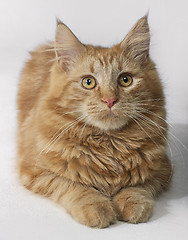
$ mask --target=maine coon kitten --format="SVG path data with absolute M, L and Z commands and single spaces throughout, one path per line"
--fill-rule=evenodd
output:
M 30 190 L 48 197 L 61 205 L 79 222 L 88 226 L 101 228 L 106 227 L 118 220 L 122 220 L 132 223 L 146 222 L 151 215 L 155 197 L 163 190 L 168 187 L 171 176 L 171 166 L 166 153 L 167 130 L 165 106 L 163 91 L 155 65 L 149 57 L 150 36 L 147 15 L 138 21 L 121 43 L 109 48 L 91 46 L 82 44 L 75 36 L 67 26 L 58 21 L 55 43 L 43 45 L 31 53 L 31 58 L 26 64 L 23 70 L 19 86 L 18 99 L 18 166 L 20 178 L 24 186 Z

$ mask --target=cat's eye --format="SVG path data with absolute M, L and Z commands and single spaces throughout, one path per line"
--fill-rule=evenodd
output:
M 124 73 L 123 73 L 119 76 L 118 81 L 119 85 L 125 87 L 127 87 L 131 85 L 133 81 L 133 79 L 130 74 Z
M 94 77 L 90 76 L 85 76 L 87 77 L 82 78 L 81 82 L 82 86 L 86 89 L 91 89 L 95 88 L 96 84 L 96 81 Z

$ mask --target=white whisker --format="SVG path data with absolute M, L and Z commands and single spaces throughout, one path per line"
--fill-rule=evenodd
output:
M 167 120 L 153 112 L 146 109 L 141 108 L 137 109 L 140 110 L 143 114 L 144 112 L 149 114 L 163 121 L 170 127 L 173 129 L 175 129 L 174 126 L 171 125 Z M 182 141 L 179 140 L 181 139 L 179 139 L 173 134 L 169 131 L 168 130 L 169 135 L 171 135 L 176 141 L 180 143 L 185 150 L 188 151 L 188 148 L 184 145 Z M 161 129 L 165 129 L 163 127 L 158 125 Z M 150 122 L 152 121 L 150 118 Z M 154 121 L 152 122 L 156 124 Z
M 82 137 L 84 130 L 89 122 L 90 122 L 90 119 L 89 119 L 86 121 L 85 122 L 82 126 L 82 130 L 80 134 L 80 138 L 82 138 Z
M 166 129 L 158 124 L 158 123 L 155 122 L 149 118 L 142 114 L 138 113 L 138 117 L 142 119 L 143 126 L 144 125 L 149 129 L 156 135 L 163 139 L 168 146 L 170 153 L 171 159 L 172 157 L 172 150 L 167 138 L 161 130 L 161 129 L 166 131 Z M 157 127 L 157 128 L 159 132 L 158 132 L 152 128 L 152 126 Z
M 57 138 L 61 135 L 63 131 L 67 129 L 71 126 L 76 122 L 77 124 L 77 121 L 81 119 L 81 117 L 77 118 L 77 119 L 67 123 L 57 130 L 55 133 L 48 142 L 45 146 L 41 151 L 40 154 L 46 150 Z M 67 128 L 64 128 L 65 127 Z
M 174 135 L 173 133 L 169 132 L 170 135 L 179 143 L 180 143 L 181 146 L 187 151 L 188 151 L 188 149 L 179 138 Z
M 129 115 L 129 116 L 140 128 L 147 136 L 150 140 L 151 138 L 151 140 L 158 148 L 158 145 L 152 138 L 148 133 L 141 125 L 141 124 L 140 120 L 136 118 L 136 116 L 134 116 L 134 117 Z
M 62 136 L 63 135 L 76 125 L 84 119 L 83 117 L 80 117 L 78 118 L 74 121 L 73 121 L 62 131 L 56 136 L 50 144 L 46 153 L 48 153 L 51 149 L 59 140 Z

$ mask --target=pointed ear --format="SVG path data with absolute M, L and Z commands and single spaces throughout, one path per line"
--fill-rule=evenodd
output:
M 150 35 L 149 28 L 149 27 L 147 19 L 148 16 L 147 15 L 138 20 L 138 21 L 129 32 L 125 38 L 120 44 L 120 46 L 125 52 L 127 56 L 131 58 L 136 60 L 142 65 L 146 63 L 149 57 Z
M 58 60 L 58 62 L 65 71 L 68 71 L 71 64 L 72 63 L 74 63 L 77 56 L 85 49 L 84 45 L 80 42 L 69 28 L 64 24 L 58 20 L 57 21 L 56 39 L 55 42 L 55 49 Z

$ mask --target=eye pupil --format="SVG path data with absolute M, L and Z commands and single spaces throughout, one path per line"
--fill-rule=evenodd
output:
M 125 75 L 123 78 L 123 82 L 127 83 L 128 81 L 128 79 Z
M 86 81 L 87 85 L 91 85 L 92 82 L 91 79 L 87 79 Z

